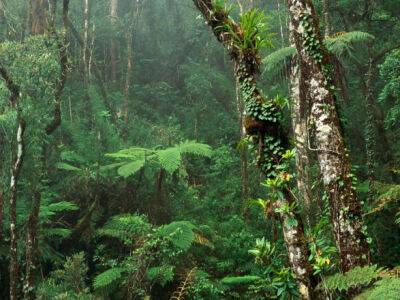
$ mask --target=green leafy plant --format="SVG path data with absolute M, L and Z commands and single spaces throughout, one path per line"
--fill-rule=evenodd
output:
M 360 267 L 356 267 L 345 273 L 338 273 L 328 277 L 321 283 L 318 286 L 319 289 L 326 289 L 332 291 L 337 291 L 341 292 L 346 291 L 353 289 L 367 286 L 380 277 L 383 269 L 375 265 L 369 265 L 371 266 Z
M 173 147 L 159 150 L 135 147 L 122 150 L 115 153 L 106 154 L 108 155 L 106 156 L 125 161 L 119 165 L 111 165 L 114 167 L 118 167 L 118 174 L 124 177 L 128 177 L 135 174 L 147 164 L 155 164 L 169 173 L 167 174 L 172 174 L 178 170 L 182 165 L 182 155 L 193 155 L 205 157 L 210 157 L 212 153 L 211 147 L 205 144 L 190 141 L 186 141 L 178 144 Z

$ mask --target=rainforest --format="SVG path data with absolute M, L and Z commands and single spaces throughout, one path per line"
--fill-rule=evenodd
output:
M 0 0 L 0 300 L 51 300 L 258 300 L 265 299 L 294 300 L 400 300 L 400 0 Z

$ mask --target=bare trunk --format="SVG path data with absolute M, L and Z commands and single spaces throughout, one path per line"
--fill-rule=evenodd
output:
M 111 74 L 111 79 L 114 84 L 117 80 L 117 58 L 118 54 L 117 43 L 115 36 L 112 36 L 110 43 Z M 118 20 L 118 0 L 110 0 L 110 10 L 111 26 L 114 30 L 115 29 L 117 18 Z
M 362 231 L 363 223 L 360 202 L 357 197 L 355 189 L 352 183 L 352 176 L 350 162 L 341 131 L 340 122 L 337 113 L 334 93 L 330 87 L 332 83 L 331 60 L 328 53 L 324 47 L 319 28 L 318 21 L 314 8 L 310 0 L 291 0 L 287 2 L 292 24 L 290 29 L 295 41 L 301 68 L 301 76 L 304 76 L 305 86 L 309 93 L 311 109 L 311 117 L 315 131 L 315 143 L 317 148 L 313 149 L 317 154 L 323 181 L 329 196 L 331 216 L 334 232 L 334 237 L 339 251 L 341 270 L 346 271 L 356 266 L 364 265 L 368 262 L 369 250 L 365 235 Z
M 48 4 L 47 0 L 30 0 L 29 5 L 29 32 L 32 34 L 44 34 L 49 25 L 48 20 L 48 14 L 47 12 L 48 8 Z
M 227 28 L 234 31 L 236 36 L 241 36 L 241 27 L 231 19 L 226 14 L 215 9 L 212 0 L 192 0 L 202 14 L 206 22 L 212 29 L 215 36 L 226 48 L 235 64 L 235 78 L 239 84 L 240 90 L 246 109 L 246 114 L 244 122 L 247 134 L 253 140 L 258 166 L 267 177 L 274 179 L 285 177 L 287 173 L 279 169 L 285 147 L 285 138 L 280 124 L 279 109 L 274 102 L 266 99 L 257 86 L 257 76 L 259 71 L 260 57 L 253 51 L 244 52 L 233 46 L 234 42 L 230 32 Z M 308 261 L 308 253 L 302 222 L 298 215 L 292 210 L 287 212 L 283 210 L 280 214 L 285 241 L 289 254 L 289 259 L 292 270 L 296 275 L 302 299 L 310 299 L 312 285 L 310 277 L 312 268 Z M 288 186 L 284 184 L 282 188 L 284 193 L 283 199 L 276 200 L 274 204 L 277 208 L 290 207 L 294 201 Z

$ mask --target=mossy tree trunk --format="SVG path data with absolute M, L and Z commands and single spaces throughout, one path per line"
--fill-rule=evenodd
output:
M 238 38 L 242 36 L 242 28 L 231 19 L 225 11 L 216 9 L 212 0 L 192 0 L 202 14 L 206 22 L 212 29 L 215 36 L 224 45 L 235 64 L 235 75 L 246 110 L 245 122 L 247 135 L 253 140 L 258 166 L 269 179 L 276 179 L 280 176 L 289 175 L 285 173 L 281 173 L 276 169 L 282 160 L 282 155 L 285 148 L 285 137 L 279 122 L 279 109 L 273 101 L 266 99 L 257 86 L 257 77 L 260 65 L 260 58 L 256 49 L 246 50 L 236 47 L 233 35 L 229 32 L 233 31 Z M 309 299 L 312 288 L 310 277 L 312 269 L 308 261 L 308 251 L 305 239 L 302 220 L 294 210 L 283 211 L 282 207 L 293 207 L 294 200 L 289 188 L 285 185 L 282 190 L 283 197 L 274 202 L 273 209 L 280 210 L 280 218 L 291 267 L 296 276 L 303 299 Z
M 301 71 L 301 76 L 305 78 L 305 89 L 309 92 L 311 119 L 315 132 L 315 145 L 321 173 L 326 190 L 329 196 L 331 216 L 336 244 L 338 248 L 340 257 L 340 263 L 342 271 L 347 271 L 355 266 L 364 265 L 368 262 L 369 249 L 363 229 L 363 224 L 361 206 L 352 182 L 351 167 L 348 154 L 342 134 L 340 123 L 336 108 L 335 97 L 332 85 L 332 68 L 331 59 L 323 44 L 317 17 L 311 0 L 289 0 L 287 3 L 292 25 L 290 29 L 297 49 Z

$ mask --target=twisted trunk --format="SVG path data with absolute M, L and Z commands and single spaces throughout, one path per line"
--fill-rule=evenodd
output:
M 331 59 L 323 44 L 319 28 L 318 20 L 311 0 L 289 0 L 287 3 L 292 25 L 290 29 L 294 39 L 301 67 L 301 76 L 305 79 L 304 83 L 309 95 L 311 110 L 311 117 L 315 131 L 315 143 L 317 148 L 312 150 L 317 152 L 320 169 L 325 187 L 329 197 L 331 216 L 336 244 L 338 248 L 340 257 L 340 263 L 342 271 L 347 271 L 356 266 L 364 265 L 368 262 L 369 250 L 365 235 L 362 231 L 363 224 L 361 208 L 352 180 L 351 168 L 347 151 L 343 138 L 339 118 L 337 113 L 334 93 L 331 88 L 332 82 L 332 70 Z

